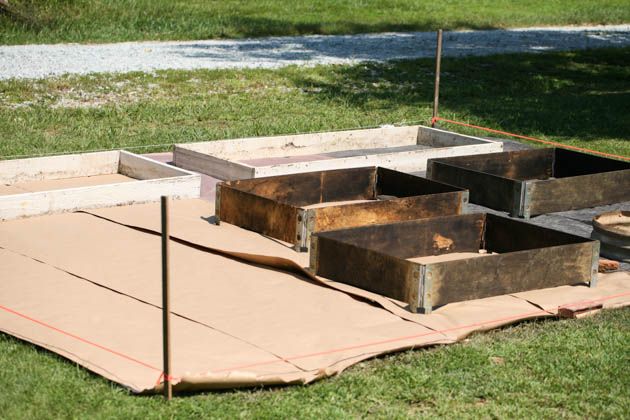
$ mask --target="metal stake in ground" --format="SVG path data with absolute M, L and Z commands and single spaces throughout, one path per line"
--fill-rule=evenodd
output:
M 164 387 L 164 396 L 167 400 L 171 400 L 172 396 L 171 371 L 170 333 L 170 310 L 169 287 L 169 241 L 170 237 L 169 233 L 168 210 L 168 196 L 161 196 L 161 219 L 162 241 L 162 285 L 163 329 L 163 365 Z
M 433 128 L 435 125 L 436 119 L 438 116 L 439 89 L 440 81 L 441 56 L 442 54 L 442 36 L 443 32 L 441 28 L 437 33 L 436 61 L 435 74 L 434 96 L 433 109 L 433 116 L 431 124 Z

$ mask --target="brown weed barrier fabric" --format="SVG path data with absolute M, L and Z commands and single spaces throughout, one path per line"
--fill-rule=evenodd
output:
M 221 389 L 265 385 L 306 383 L 339 373 L 351 365 L 376 355 L 418 347 L 456 342 L 474 331 L 489 329 L 530 318 L 556 315 L 560 306 L 598 304 L 604 307 L 630 305 L 630 273 L 601 274 L 597 289 L 580 286 L 556 288 L 446 305 L 429 315 L 411 314 L 401 303 L 342 284 L 313 277 L 304 270 L 309 256 L 293 252 L 288 245 L 226 224 L 217 227 L 211 223 L 212 205 L 198 199 L 171 202 L 171 283 L 173 376 L 176 390 Z M 147 204 L 0 222 L 0 330 L 50 350 L 76 362 L 90 370 L 139 393 L 159 391 L 162 382 L 160 261 L 159 204 Z

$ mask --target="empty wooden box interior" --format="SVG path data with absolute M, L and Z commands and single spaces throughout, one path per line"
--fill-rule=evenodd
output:
M 310 269 L 319 276 L 356 286 L 409 304 L 409 309 L 415 313 L 419 308 L 426 314 L 434 307 L 450 303 L 530 290 L 587 282 L 594 287 L 597 277 L 597 266 L 599 255 L 599 242 L 496 215 L 482 213 L 451 216 L 361 227 L 318 233 L 311 237 Z
M 539 214 L 605 205 L 630 200 L 630 162 L 626 162 L 558 148 L 546 148 L 471 156 L 434 159 L 429 160 L 427 172 L 428 178 L 460 186 L 469 189 L 471 202 L 499 210 L 510 212 L 512 216 L 528 217 Z
M 460 213 L 467 206 L 468 192 L 462 189 L 416 176 L 378 167 L 368 167 L 316 172 L 252 179 L 223 182 L 217 185 L 216 198 L 216 219 L 270 236 L 294 244 L 296 250 L 306 251 L 311 233 L 339 228 Z
M 236 139 L 174 145 L 174 161 L 176 166 L 200 172 L 222 180 L 232 180 L 336 169 L 372 166 L 382 166 L 406 172 L 426 171 L 426 163 L 429 158 L 497 152 L 504 150 L 502 143 L 422 126 L 389 127 L 308 134 Z
M 159 200 L 160 195 L 167 195 L 176 198 L 194 198 L 200 195 L 200 175 L 124 151 L 101 152 L 0 161 L 0 220 L 5 220 L 38 215 Z

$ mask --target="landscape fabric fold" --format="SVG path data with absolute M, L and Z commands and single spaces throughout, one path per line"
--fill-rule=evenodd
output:
M 577 286 L 543 290 L 446 305 L 429 315 L 411 314 L 403 304 L 353 287 L 310 276 L 304 269 L 309 256 L 293 252 L 288 245 L 224 223 L 219 226 L 212 224 L 213 205 L 197 199 L 171 202 L 171 281 L 173 382 L 176 390 L 220 389 L 281 384 L 302 384 L 339 373 L 352 364 L 378 355 L 405 349 L 456 342 L 474 331 L 498 327 L 524 319 L 556 315 L 559 306 L 599 300 L 604 307 L 630 305 L 630 273 L 601 274 L 597 288 Z M 53 351 L 137 393 L 158 392 L 162 385 L 161 307 L 160 216 L 158 203 L 95 210 L 90 212 L 37 217 L 0 223 L 0 262 L 3 274 L 0 283 L 0 330 Z

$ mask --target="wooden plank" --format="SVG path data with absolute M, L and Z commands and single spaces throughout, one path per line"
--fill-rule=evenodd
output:
M 470 202 L 488 207 L 493 209 L 511 212 L 520 204 L 515 198 L 520 196 L 521 182 L 509 179 L 496 175 L 484 173 L 479 171 L 454 165 L 449 162 L 440 160 L 430 160 L 427 175 L 429 179 L 457 186 L 469 190 L 469 196 Z
M 630 169 L 621 171 L 607 172 L 547 180 L 533 182 L 527 194 L 528 205 L 530 214 L 533 215 L 606 205 L 630 200 Z
M 462 134 L 436 128 L 421 126 L 418 127 L 417 144 L 420 144 L 435 147 L 450 147 L 470 145 L 482 145 L 491 144 L 499 146 L 496 151 L 499 152 L 503 150 L 501 142 L 489 142 L 488 140 L 477 137 Z
M 533 249 L 475 258 L 438 263 L 427 265 L 427 273 L 431 272 L 431 297 L 430 305 L 434 307 L 449 303 L 538 289 L 590 282 L 593 253 L 593 241 L 552 247 Z
M 330 152 L 353 149 L 388 147 L 416 144 L 418 126 L 407 126 L 403 127 L 387 127 L 368 129 L 333 131 L 316 133 L 243 138 L 226 140 L 218 140 L 206 142 L 177 144 L 178 148 L 192 150 L 229 160 L 243 160 L 259 158 L 263 156 L 291 156 L 317 154 L 325 151 Z
M 413 263 L 373 250 L 363 248 L 354 244 L 343 242 L 321 235 L 315 235 L 312 240 L 312 250 L 315 254 L 313 259 L 317 263 L 311 266 L 316 275 L 355 286 L 405 302 L 409 303 L 413 310 L 417 307 L 418 301 L 419 273 Z
M 0 183 L 9 184 L 48 179 L 57 179 L 98 175 L 117 173 L 119 162 L 119 151 L 101 152 L 43 157 L 0 161 Z
M 279 176 L 229 182 L 231 187 L 245 192 L 274 200 L 278 202 L 290 204 L 297 207 L 327 202 L 369 199 L 374 199 L 374 188 L 376 173 L 376 169 L 372 167 L 356 168 L 341 170 L 312 172 L 283 176 Z
M 556 148 L 553 169 L 553 177 L 560 178 L 593 174 L 606 172 L 617 171 L 630 170 L 630 162 L 611 159 L 593 155 L 560 148 Z
M 552 229 L 528 223 L 524 223 L 517 220 L 491 214 L 487 214 L 486 219 L 486 224 L 483 247 L 491 252 L 502 253 L 512 252 L 532 249 L 546 247 L 558 246 L 568 244 L 590 242 L 589 240 L 578 236 Z
M 552 170 L 554 159 L 554 148 L 544 148 L 542 149 L 532 149 L 517 151 L 487 154 L 480 154 L 473 156 L 462 156 L 450 158 L 438 159 L 436 161 L 459 167 L 505 178 L 514 180 L 545 179 L 552 176 Z
M 443 193 L 408 197 L 382 201 L 375 201 L 337 206 L 333 206 L 308 210 L 313 214 L 312 232 L 316 232 L 382 223 L 412 220 L 423 218 L 458 214 L 462 213 L 464 202 L 464 197 L 467 193 L 459 191 Z
M 163 163 L 149 158 L 124 151 L 120 151 L 118 173 L 122 174 L 129 177 L 141 180 L 196 175 L 192 172 Z
M 217 187 L 217 199 L 216 216 L 219 221 L 228 223 L 291 243 L 297 243 L 297 223 L 298 209 L 290 204 L 280 202 L 258 195 L 243 191 L 225 183 L 219 183 Z
M 255 168 L 247 164 L 240 162 L 232 162 L 213 156 L 193 150 L 188 149 L 182 146 L 175 145 L 173 154 L 174 158 L 174 164 L 178 167 L 210 175 L 221 180 L 235 180 L 246 179 L 254 177 Z
M 377 171 L 376 188 L 376 195 L 385 195 L 397 197 L 410 197 L 424 195 L 463 191 L 464 189 L 418 176 L 404 173 L 387 168 L 378 167 Z

